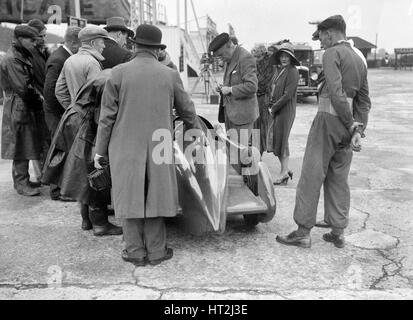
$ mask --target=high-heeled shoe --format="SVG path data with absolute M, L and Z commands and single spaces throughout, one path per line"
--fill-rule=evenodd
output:
M 275 179 L 274 185 L 287 185 L 290 178 L 291 178 L 289 174 L 288 174 L 284 176 L 276 180 Z
M 292 181 L 293 179 L 293 175 L 294 175 L 293 171 L 289 170 L 288 173 L 289 176 Z

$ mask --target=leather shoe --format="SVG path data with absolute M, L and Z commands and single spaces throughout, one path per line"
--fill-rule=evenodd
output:
M 40 195 L 40 190 L 36 188 L 31 188 L 30 186 L 26 186 L 22 188 L 20 188 L 16 190 L 18 194 L 29 197 L 32 197 Z
M 330 243 L 333 243 L 335 246 L 336 247 L 341 249 L 345 247 L 345 240 L 343 235 L 334 235 L 333 233 L 323 234 L 323 240 Z
M 173 249 L 169 248 L 167 248 L 165 256 L 159 259 L 153 260 L 149 260 L 149 264 L 152 266 L 155 266 L 161 264 L 161 263 L 170 259 L 173 257 Z
M 124 234 L 122 228 L 114 225 L 108 222 L 105 226 L 98 226 L 94 225 L 93 228 L 93 232 L 94 236 L 98 237 L 105 236 L 115 236 Z
M 299 236 L 296 231 L 295 231 L 290 234 L 286 236 L 277 236 L 276 241 L 282 244 L 291 246 L 295 246 L 303 248 L 311 248 L 311 239 L 310 235 L 304 236 Z
M 77 201 L 71 198 L 60 195 L 56 196 L 51 196 L 51 200 L 55 201 L 68 202 L 75 202 Z
M 318 221 L 315 225 L 316 227 L 321 228 L 325 228 L 327 229 L 332 227 L 331 225 L 324 221 Z
M 122 259 L 126 262 L 132 263 L 136 266 L 139 267 L 143 267 L 147 265 L 148 263 L 148 261 L 145 256 L 145 258 L 133 258 L 129 257 L 127 250 L 123 250 L 122 253 Z

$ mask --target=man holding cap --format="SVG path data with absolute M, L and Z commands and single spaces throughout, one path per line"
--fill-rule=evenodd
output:
M 131 52 L 125 49 L 127 42 L 128 38 L 134 38 L 134 32 L 127 28 L 124 18 L 120 17 L 113 17 L 108 19 L 107 20 L 107 25 L 104 29 L 109 32 L 109 38 L 105 40 L 105 48 L 102 54 L 105 59 L 102 63 L 104 69 L 112 68 L 122 63 L 128 62 L 131 58 L 132 54 Z
M 350 199 L 350 191 L 348 183 L 348 179 L 353 155 L 353 151 L 361 152 L 361 139 L 364 135 L 368 120 L 368 116 L 371 106 L 367 76 L 367 68 L 363 61 L 346 40 L 346 24 L 342 16 L 332 16 L 319 24 L 317 32 L 313 34 L 313 38 L 320 40 L 322 47 L 326 50 L 323 57 L 323 67 L 325 78 L 320 90 L 319 109 L 310 132 L 304 157 L 301 177 L 297 189 L 294 219 L 299 229 L 286 236 L 278 236 L 277 241 L 283 244 L 307 248 L 311 247 L 310 231 L 316 225 L 317 209 L 321 187 L 324 186 L 324 207 L 326 223 L 332 228 L 332 232 L 324 235 L 323 239 L 334 244 L 338 248 L 345 247 L 344 233 L 349 221 Z
M 103 70 L 102 63 L 104 60 L 102 53 L 105 47 L 104 39 L 109 39 L 109 33 L 102 28 L 92 25 L 84 28 L 79 32 L 78 37 L 82 45 L 78 53 L 70 57 L 65 63 L 56 85 L 55 93 L 58 100 L 63 107 L 63 108 L 67 109 L 71 103 L 75 100 L 76 95 L 81 87 L 90 80 L 92 79 Z
M 42 148 L 42 129 L 37 119 L 43 115 L 43 99 L 40 92 L 36 90 L 34 81 L 33 68 L 31 61 L 32 56 L 31 52 L 36 40 L 39 36 L 38 31 L 34 28 L 24 25 L 17 25 L 14 31 L 14 39 L 11 47 L 2 61 L 0 68 L 0 86 L 5 91 L 2 130 L 2 138 L 1 153 L 2 159 L 13 160 L 12 172 L 14 187 L 19 194 L 26 196 L 35 196 L 40 194 L 40 191 L 31 184 L 29 173 L 29 160 L 40 160 Z
M 219 88 L 222 100 L 220 105 L 224 108 L 225 122 L 227 131 L 234 129 L 238 136 L 237 138 L 232 135 L 231 139 L 238 144 L 240 143 L 240 137 L 246 137 L 250 140 L 252 133 L 254 122 L 259 118 L 259 110 L 257 97 L 258 83 L 256 63 L 255 58 L 245 49 L 238 45 L 235 45 L 228 33 L 222 33 L 215 38 L 209 46 L 209 52 L 212 52 L 216 57 L 220 57 L 226 64 L 224 75 L 223 86 Z M 240 161 L 233 167 L 241 174 L 241 166 Z M 248 146 L 249 141 L 241 141 L 242 144 Z M 242 131 L 247 132 L 249 135 L 244 135 Z M 239 156 L 232 155 L 236 156 L 239 160 Z

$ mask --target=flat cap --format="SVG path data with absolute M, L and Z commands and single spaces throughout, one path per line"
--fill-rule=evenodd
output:
M 34 28 L 27 25 L 17 25 L 14 30 L 14 34 L 15 38 L 21 37 L 24 38 L 30 38 L 34 39 L 38 37 L 39 37 L 39 32 Z
M 213 39 L 209 46 L 209 52 L 213 52 L 214 53 L 222 47 L 228 42 L 230 41 L 230 37 L 228 33 L 222 33 Z
M 318 31 L 322 30 L 324 31 L 330 29 L 334 29 L 343 32 L 345 35 L 346 31 L 346 24 L 344 18 L 340 15 L 334 15 L 321 22 L 318 26 Z
M 27 25 L 34 28 L 38 30 L 39 33 L 46 29 L 46 27 L 44 23 L 41 20 L 37 19 L 33 19 L 29 21 Z
M 312 35 L 312 40 L 315 41 L 319 40 L 319 30 L 317 29 Z
M 107 31 L 104 29 L 100 27 L 93 25 L 84 28 L 79 32 L 78 37 L 81 42 L 85 42 L 93 40 L 98 38 L 109 39 L 109 35 Z

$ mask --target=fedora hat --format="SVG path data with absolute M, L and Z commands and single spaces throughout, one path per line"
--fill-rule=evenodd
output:
M 134 39 L 130 39 L 135 43 L 141 45 L 152 47 L 158 47 L 156 48 L 166 49 L 166 45 L 162 44 L 161 45 L 162 37 L 162 31 L 157 27 L 153 25 L 147 24 L 143 24 L 139 26 L 138 25 L 135 35 Z
M 276 62 L 277 64 L 281 64 L 280 61 L 280 57 L 282 53 L 287 53 L 291 58 L 291 64 L 295 65 L 296 66 L 300 66 L 301 64 L 295 56 L 293 46 L 291 43 L 283 43 L 279 48 L 278 52 L 276 52 L 275 56 Z
M 107 26 L 103 28 L 109 32 L 116 31 L 123 31 L 128 33 L 128 37 L 133 38 L 134 36 L 134 32 L 127 27 L 125 21 L 126 20 L 122 17 L 110 17 L 112 18 L 108 18 L 106 22 Z

